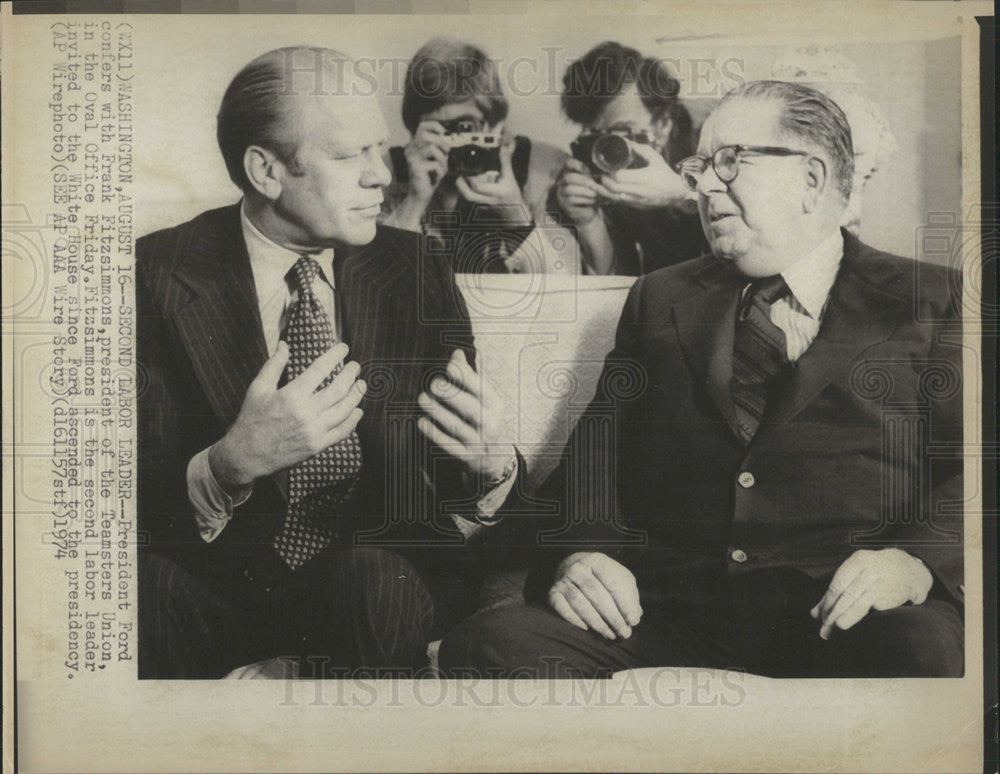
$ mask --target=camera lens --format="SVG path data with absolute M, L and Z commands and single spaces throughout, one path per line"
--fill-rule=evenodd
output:
M 610 174 L 628 167 L 632 160 L 632 153 L 628 140 L 617 134 L 608 134 L 600 137 L 595 141 L 592 150 L 592 158 L 594 166 L 606 173 Z
M 491 169 L 489 150 L 472 144 L 452 149 L 449 155 L 449 171 L 464 176 L 475 176 Z

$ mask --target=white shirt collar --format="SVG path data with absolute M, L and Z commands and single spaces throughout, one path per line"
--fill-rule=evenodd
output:
M 242 229 L 248 252 L 259 303 L 263 305 L 275 294 L 279 292 L 287 294 L 289 289 L 285 278 L 302 254 L 278 244 L 262 233 L 248 218 L 245 203 L 240 208 Z M 333 259 L 335 253 L 331 247 L 311 255 L 319 262 L 324 278 L 330 286 L 334 287 Z
M 812 318 L 819 320 L 834 282 L 843 254 L 843 236 L 838 228 L 816 246 L 813 250 L 780 273 L 794 298 Z

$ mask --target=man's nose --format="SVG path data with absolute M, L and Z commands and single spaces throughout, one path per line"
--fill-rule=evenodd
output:
M 709 162 L 699 178 L 697 188 L 697 192 L 703 195 L 707 195 L 712 192 L 726 191 L 727 185 L 721 181 L 716 173 L 713 165 Z
M 392 178 L 391 172 L 385 162 L 381 153 L 373 153 L 371 161 L 368 167 L 362 174 L 361 185 L 364 187 L 386 186 L 391 182 Z

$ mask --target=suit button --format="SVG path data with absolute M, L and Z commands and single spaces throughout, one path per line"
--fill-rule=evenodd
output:
M 739 474 L 737 480 L 740 486 L 745 489 L 752 488 L 755 484 L 755 477 L 750 471 L 744 471 Z
M 748 557 L 744 551 L 740 549 L 735 549 L 737 550 L 732 551 L 730 556 L 733 561 L 739 563 L 743 563 L 747 561 Z

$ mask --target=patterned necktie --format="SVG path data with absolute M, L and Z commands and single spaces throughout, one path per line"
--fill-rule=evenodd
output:
M 788 293 L 788 288 L 780 274 L 754 281 L 746 292 L 741 303 L 734 336 L 731 391 L 739 432 L 744 443 L 749 443 L 758 429 L 769 399 L 780 382 L 780 378 L 787 369 L 788 363 L 786 338 L 784 332 L 771 321 L 769 315 L 771 304 Z
M 274 539 L 274 548 L 293 571 L 325 548 L 332 541 L 334 509 L 350 492 L 357 480 L 361 465 L 361 450 L 357 432 L 352 432 L 347 438 L 291 468 L 289 472 L 289 503 L 284 525 Z M 320 271 L 320 264 L 309 255 L 302 255 L 289 273 L 297 292 L 297 300 L 291 308 L 284 334 L 290 352 L 286 373 L 288 382 L 294 380 L 318 357 L 336 343 L 336 338 L 329 318 L 313 292 L 313 282 Z M 327 386 L 339 370 L 339 366 L 317 389 Z

